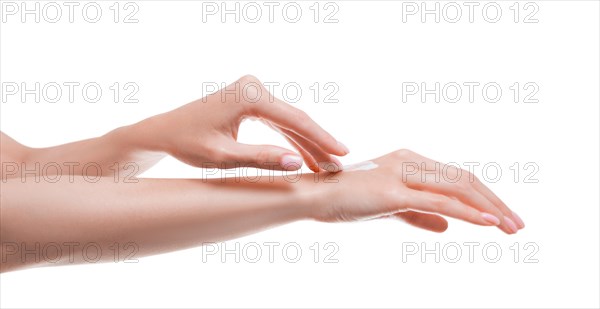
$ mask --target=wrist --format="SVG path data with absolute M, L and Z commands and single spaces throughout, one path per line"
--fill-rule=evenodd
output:
M 120 127 L 112 131 L 101 137 L 102 143 L 106 149 L 114 149 L 114 151 L 119 153 L 119 157 L 123 160 L 128 160 L 143 163 L 147 161 L 154 162 L 163 157 L 166 152 L 162 146 L 157 141 L 160 139 L 154 134 L 155 130 L 152 123 L 147 122 L 146 120 L 130 125 Z
M 113 132 L 118 139 L 135 148 L 142 151 L 159 152 L 168 153 L 168 147 L 165 142 L 165 139 L 161 137 L 160 132 L 165 132 L 160 128 L 161 122 L 158 116 L 153 116 L 137 123 L 119 128 Z
M 332 204 L 335 199 L 336 193 L 339 183 L 326 181 L 322 180 L 330 173 L 323 172 L 315 174 L 310 173 L 306 174 L 302 174 L 302 178 L 298 182 L 297 196 L 298 204 L 301 209 L 301 214 L 304 219 L 307 219 L 321 221 L 325 212 L 329 204 Z

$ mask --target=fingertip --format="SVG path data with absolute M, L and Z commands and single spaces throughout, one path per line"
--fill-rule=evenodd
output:
M 320 169 L 320 170 L 333 173 L 341 171 L 341 167 L 333 162 L 321 162 L 317 163 Z
M 447 231 L 449 225 L 447 220 L 440 218 L 442 219 L 437 221 L 439 222 L 436 222 L 436 225 L 432 226 L 429 230 L 436 233 L 443 233 L 446 231 Z
M 317 164 L 320 169 L 325 171 L 328 172 L 333 172 L 331 173 L 339 172 L 343 170 L 343 166 L 339 160 L 334 157 L 330 156 L 330 161 L 324 162 L 318 162 Z
M 441 227 L 435 230 L 432 230 L 433 232 L 438 233 L 443 233 L 447 231 L 448 227 L 447 223 L 446 226 Z
M 503 217 L 506 226 L 511 233 L 516 233 L 518 230 L 518 228 L 514 221 L 510 218 L 506 216 Z
M 518 228 L 521 229 L 525 227 L 525 224 L 518 214 L 513 211 L 512 210 L 512 215 L 516 224 L 517 224 Z
M 315 173 L 319 173 L 321 171 L 318 165 L 319 164 L 314 161 L 308 161 L 307 159 L 306 163 L 308 168 Z
M 342 151 L 344 153 L 340 155 L 342 156 L 347 155 L 350 151 L 347 146 L 342 143 L 343 142 L 337 141 L 338 149 L 339 147 Z
M 444 219 L 443 220 L 444 222 L 440 229 L 440 233 L 444 232 L 448 229 L 449 225 L 448 221 Z

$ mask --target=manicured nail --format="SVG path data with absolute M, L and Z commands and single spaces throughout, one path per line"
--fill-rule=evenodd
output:
M 300 156 L 291 154 L 287 154 L 282 157 L 281 161 L 281 165 L 284 169 L 289 170 L 295 170 L 299 169 L 302 165 L 303 160 Z
M 482 218 L 489 223 L 496 226 L 500 224 L 500 219 L 495 216 L 491 214 L 487 213 L 481 213 Z
M 506 225 L 511 232 L 516 233 L 518 230 L 517 226 L 513 220 L 506 216 L 504 216 L 504 220 L 506 223 Z
M 342 163 L 337 162 L 333 161 L 335 162 L 321 162 L 317 163 L 320 169 L 327 172 L 338 172 L 342 170 L 343 168 L 341 164 Z
M 522 219 L 514 212 L 512 212 L 513 218 L 515 219 L 515 223 L 517 223 L 517 227 L 518 226 L 520 230 L 521 229 L 525 227 L 525 225 Z
M 346 146 L 342 143 L 338 141 L 337 144 L 338 142 L 338 146 L 340 146 L 345 152 L 347 154 L 350 152 L 347 146 Z

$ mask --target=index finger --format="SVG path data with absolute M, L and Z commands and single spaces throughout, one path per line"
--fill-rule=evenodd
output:
M 257 104 L 257 115 L 266 119 L 305 138 L 315 144 L 328 153 L 340 156 L 346 155 L 349 151 L 345 145 L 338 141 L 330 134 L 321 127 L 303 111 L 292 106 L 274 97 L 274 102 L 264 102 L 264 104 Z

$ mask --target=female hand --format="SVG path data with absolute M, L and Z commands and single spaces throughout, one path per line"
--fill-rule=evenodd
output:
M 448 222 L 440 214 L 483 226 L 497 226 L 506 233 L 512 234 L 524 227 L 523 221 L 502 202 L 498 197 L 471 173 L 453 166 L 447 166 L 407 150 L 399 150 L 373 160 L 371 170 L 347 170 L 334 174 L 322 174 L 327 180 L 314 186 L 315 191 L 328 190 L 324 197 L 312 204 L 310 217 L 324 222 L 348 221 L 393 216 L 400 218 L 415 226 L 438 232 L 446 231 Z
M 142 128 L 142 134 L 150 135 L 149 148 L 167 153 L 188 164 L 199 167 L 209 163 L 217 164 L 221 168 L 230 168 L 252 166 L 266 169 L 285 170 L 295 170 L 301 167 L 303 158 L 311 170 L 318 172 L 328 167 L 329 171 L 340 170 L 342 165 L 333 155 L 342 156 L 348 153 L 348 149 L 312 120 L 307 114 L 272 96 L 257 78 L 250 76 L 244 76 L 239 80 L 215 93 L 169 112 L 149 118 L 139 124 Z M 249 145 L 236 142 L 238 129 L 242 121 L 249 118 L 258 119 L 279 132 L 295 147 L 302 157 L 290 150 L 272 145 Z

